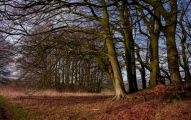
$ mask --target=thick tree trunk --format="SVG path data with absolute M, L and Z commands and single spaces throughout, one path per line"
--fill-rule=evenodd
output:
M 125 59 L 126 63 L 126 68 L 128 81 L 129 91 L 129 93 L 131 93 L 135 91 L 134 88 L 134 84 L 133 86 L 134 81 L 132 71 L 132 67 L 131 63 L 132 65 L 131 59 L 132 61 L 130 49 L 129 51 L 128 48 L 127 49 L 129 42 L 128 40 L 125 40 L 125 57 L 126 61 Z
M 143 18 L 144 22 L 147 26 L 149 34 L 148 34 L 145 32 L 141 30 L 141 34 L 142 33 L 148 37 L 150 41 L 149 51 L 150 53 L 150 82 L 149 87 L 152 88 L 156 86 L 158 84 L 159 80 L 159 55 L 158 46 L 159 48 L 158 42 L 160 34 L 160 24 L 157 20 L 152 17 L 148 18 L 150 19 Z M 159 18 L 160 18 L 160 14 L 156 11 L 158 10 L 157 8 L 152 12 Z M 144 10 L 140 10 L 140 11 L 143 17 L 146 14 L 142 11 Z
M 113 40 L 111 36 L 111 34 L 109 22 L 109 17 L 108 12 L 106 7 L 103 7 L 103 18 L 99 21 L 102 23 L 104 30 L 103 36 L 106 42 L 107 49 L 108 51 L 108 55 L 111 66 L 113 73 L 114 80 L 113 81 L 115 91 L 115 95 L 114 100 L 115 100 L 126 97 L 127 93 L 126 93 L 124 85 L 121 71 L 119 63 L 117 57 L 114 45 Z M 104 6 L 106 5 L 105 0 L 101 0 L 101 5 Z
M 167 34 L 166 36 L 167 40 L 166 39 L 167 49 L 167 53 L 168 65 L 170 72 L 170 74 L 172 82 L 176 89 L 180 89 L 182 84 L 181 79 L 179 68 L 178 61 L 178 52 L 176 46 L 175 40 L 173 36 L 171 34 Z
M 119 64 L 117 58 L 115 51 L 114 46 L 112 42 L 112 40 L 107 37 L 106 39 L 106 43 L 108 51 L 109 58 L 111 65 L 114 77 L 114 86 L 116 94 L 116 99 L 123 98 L 126 96 L 126 92 L 125 90 L 123 81 L 121 72 Z
M 171 7 L 171 12 L 166 15 L 165 17 L 166 25 L 166 30 L 165 28 L 164 33 L 166 37 L 167 53 L 168 66 L 170 71 L 170 75 L 171 77 L 172 83 L 177 91 L 182 89 L 182 82 L 179 69 L 178 56 L 178 51 L 177 51 L 175 35 L 176 33 L 177 17 L 177 1 L 175 0 L 172 1 L 170 1 Z
M 138 90 L 137 88 L 136 77 L 135 65 L 134 46 L 132 34 L 132 30 L 130 26 L 131 26 L 129 19 L 129 15 L 128 11 L 129 12 L 127 7 L 125 3 L 125 1 L 123 1 L 122 5 L 119 5 L 120 19 L 122 24 L 123 30 L 121 31 L 124 39 L 125 58 L 126 68 L 128 81 L 129 89 L 129 93 L 132 93 Z

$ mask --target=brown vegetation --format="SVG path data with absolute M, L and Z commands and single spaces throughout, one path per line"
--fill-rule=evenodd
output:
M 90 120 L 134 120 L 140 119 L 141 120 L 167 120 L 165 119 L 172 120 L 191 120 L 191 101 L 189 98 L 189 94 L 184 94 L 185 98 L 180 100 L 178 99 L 174 99 L 175 94 L 170 93 L 174 88 L 170 85 L 166 86 L 162 85 L 159 85 L 153 89 L 149 89 L 140 91 L 129 95 L 124 99 L 119 100 L 111 103 L 112 96 L 113 98 L 112 93 L 106 94 L 101 93 L 97 94 L 85 93 L 59 93 L 55 91 L 51 91 L 51 90 L 43 92 L 35 93 L 35 95 L 28 96 L 18 91 L 17 92 L 14 97 L 10 94 L 13 89 L 12 87 L 1 87 L 1 92 L 4 89 L 4 93 L 0 93 L 5 95 L 9 93 L 8 102 L 15 105 L 20 108 L 33 120 L 37 120 L 41 119 L 46 120 Z M 191 86 L 187 84 L 186 87 L 188 88 Z M 16 92 L 15 88 L 14 90 L 15 94 Z M 48 92 L 51 95 L 47 95 Z M 2 109 L 4 113 L 5 109 Z M 10 91 L 6 93 L 5 91 Z

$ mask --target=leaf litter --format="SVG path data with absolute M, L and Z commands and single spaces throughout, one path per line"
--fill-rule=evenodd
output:
M 186 98 L 179 101 L 170 101 L 173 88 L 171 85 L 157 85 L 154 89 L 150 89 L 142 90 L 132 94 L 130 94 L 126 97 L 127 98 L 112 102 L 111 103 L 112 95 L 103 95 L 71 96 L 25 96 L 10 98 L 9 102 L 12 104 L 17 104 L 26 109 L 31 115 L 35 113 L 35 117 L 31 118 L 33 120 L 40 120 L 38 119 L 47 120 L 105 120 L 138 120 L 136 119 L 143 120 L 191 120 L 191 101 L 190 97 L 186 97 Z M 191 85 L 187 85 L 188 88 Z

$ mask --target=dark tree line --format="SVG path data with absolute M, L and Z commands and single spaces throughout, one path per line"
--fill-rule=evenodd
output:
M 11 81 L 8 81 L 12 78 L 10 78 L 11 72 L 9 68 L 11 67 L 11 64 L 9 63 L 13 63 L 13 57 L 12 59 L 13 53 L 13 51 L 11 49 L 12 46 L 10 45 L 12 44 L 4 40 L 0 40 L 0 83 L 3 84 L 7 84 Z
M 80 33 L 73 33 L 71 34 L 67 32 L 57 32 L 59 33 L 39 35 L 32 37 L 23 37 L 21 41 L 18 46 L 21 56 L 17 61 L 18 65 L 17 65 L 20 70 L 21 77 L 19 77 L 20 81 L 26 81 L 28 85 L 32 87 L 43 88 L 55 88 L 59 90 L 70 91 L 81 91 L 96 92 L 100 92 L 102 87 L 102 83 L 105 79 L 106 82 L 108 78 L 105 76 L 104 72 L 95 60 L 95 55 L 97 53 L 92 53 L 90 49 L 86 49 L 91 47 L 93 52 L 94 47 L 98 41 L 90 41 L 87 39 L 99 39 L 96 37 Z

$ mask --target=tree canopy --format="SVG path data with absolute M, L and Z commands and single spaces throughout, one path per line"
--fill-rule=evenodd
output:
M 152 88 L 159 84 L 172 83 L 177 91 L 183 89 L 182 82 L 191 80 L 190 69 L 190 49 L 191 45 L 190 38 L 191 36 L 190 31 L 191 27 L 190 14 L 190 0 L 183 1 L 177 0 L 112 0 L 59 0 L 32 0 L 28 1 L 22 0 L 5 0 L 0 2 L 0 12 L 1 20 L 0 31 L 3 36 L 10 36 L 6 39 L 11 39 L 14 43 L 17 49 L 17 67 L 20 71 L 20 81 L 30 81 L 30 85 L 35 86 L 49 88 L 69 88 L 75 90 L 82 90 L 100 92 L 103 84 L 110 79 L 115 90 L 116 95 L 114 99 L 124 98 L 129 93 L 138 91 L 138 84 L 142 84 L 143 88 L 149 87 Z M 125 89 L 125 79 L 128 83 L 128 90 Z

